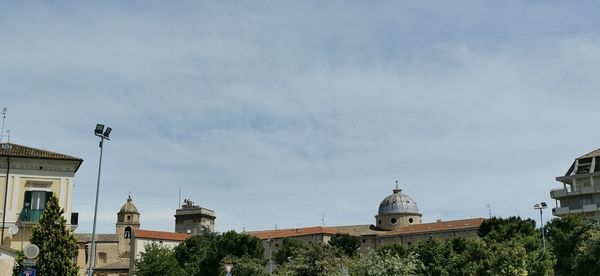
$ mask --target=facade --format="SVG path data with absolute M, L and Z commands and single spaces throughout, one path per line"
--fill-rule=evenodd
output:
M 0 275 L 13 275 L 13 271 L 15 260 L 17 253 L 17 251 L 8 247 L 2 246 L 0 244 Z
M 115 234 L 97 234 L 96 243 L 96 250 L 94 258 L 94 275 L 107 276 L 121 276 L 128 275 L 130 262 L 131 242 L 133 232 L 140 227 L 140 215 L 130 196 L 129 196 L 126 202 L 121 208 L 117 214 L 117 218 Z M 78 245 L 78 253 L 77 262 L 79 269 L 79 275 L 87 275 L 87 271 L 91 246 L 92 234 L 76 234 Z
M 422 215 L 418 210 L 416 202 L 409 196 L 401 193 L 400 189 L 396 187 L 391 194 L 384 199 L 379 206 L 378 213 L 375 217 L 375 225 L 371 224 L 324 227 L 314 227 L 260 231 L 253 231 L 247 233 L 262 239 L 265 252 L 265 258 L 269 260 L 272 252 L 277 251 L 286 237 L 304 241 L 326 243 L 338 233 L 360 237 L 362 243 L 360 249 L 361 253 L 366 254 L 384 245 L 392 243 L 407 244 L 431 238 L 445 240 L 457 237 L 476 237 L 479 228 L 484 219 L 480 218 L 446 221 L 439 220 L 432 223 L 422 223 L 421 219 Z
M 575 160 L 563 176 L 556 177 L 556 180 L 562 183 L 563 188 L 554 189 L 550 191 L 551 198 L 555 199 L 555 208 L 553 208 L 553 215 L 558 216 L 581 213 L 600 222 L 600 149 L 598 149 L 575 159 Z
M 72 213 L 71 205 L 74 183 L 74 176 L 84 160 L 80 158 L 36 148 L 10 143 L 0 143 L 0 214 L 6 205 L 6 214 L 1 214 L 5 220 L 4 229 L 0 229 L 3 237 L 0 241 L 0 245 L 19 250 L 29 244 L 32 227 L 38 223 L 47 201 L 51 195 L 55 195 L 59 201 L 59 205 L 64 211 L 64 215 L 68 225 L 72 229 L 76 228 L 78 221 L 78 213 Z M 13 236 L 7 229 L 13 225 L 18 227 L 18 232 Z
M 140 257 L 141 253 L 145 252 L 145 246 L 149 244 L 155 243 L 166 247 L 173 248 L 181 243 L 190 236 L 189 234 L 179 233 L 175 233 L 159 231 L 152 231 L 148 230 L 136 229 L 133 233 L 130 250 L 131 250 L 131 255 L 129 267 L 129 275 L 134 275 L 135 267 L 135 261 Z
M 214 210 L 206 209 L 194 204 L 190 199 L 185 199 L 183 204 L 180 209 L 176 209 L 175 220 L 175 233 L 183 233 L 195 235 L 202 233 L 204 231 L 214 232 L 214 222 L 216 218 Z

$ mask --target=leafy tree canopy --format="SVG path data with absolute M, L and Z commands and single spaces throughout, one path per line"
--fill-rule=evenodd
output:
M 359 249 L 361 245 L 361 238 L 347 234 L 341 234 L 339 233 L 333 236 L 329 242 L 329 246 L 330 245 L 342 251 L 346 256 L 351 257 L 357 254 Z
M 38 224 L 33 227 L 31 239 L 31 244 L 35 244 L 39 247 L 40 252 L 37 258 L 36 268 L 40 275 L 64 275 L 66 276 L 77 275 L 78 269 L 75 259 L 77 255 L 77 248 L 76 239 L 72 231 L 66 226 L 66 220 L 63 216 L 64 211 L 59 206 L 57 197 L 52 195 L 48 200 Z
M 179 266 L 173 250 L 167 247 L 159 245 L 155 243 L 150 243 L 145 246 L 145 251 L 140 254 L 140 258 L 136 260 L 136 276 L 147 276 L 160 275 L 169 276 L 184 275 L 185 271 Z

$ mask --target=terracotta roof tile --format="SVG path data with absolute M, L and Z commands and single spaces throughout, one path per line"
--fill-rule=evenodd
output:
M 158 231 L 146 230 L 138 229 L 134 231 L 134 233 L 136 238 L 143 238 L 150 239 L 163 240 L 182 241 L 190 237 L 190 235 L 185 233 L 180 233 L 168 232 Z
M 309 227 L 301 228 L 285 229 L 271 230 L 255 231 L 247 232 L 247 234 L 257 237 L 262 240 L 273 238 L 283 238 L 304 236 L 311 235 L 319 234 L 323 234 L 334 235 L 338 233 L 338 231 L 332 228 L 319 226 L 315 227 Z
M 481 224 L 484 220 L 483 218 L 476 218 L 474 219 L 468 219 L 448 221 L 444 221 L 431 223 L 427 223 L 411 225 L 404 226 L 397 230 L 387 232 L 379 234 L 380 237 L 403 235 L 408 234 L 425 233 L 452 230 L 468 229 L 479 228 Z
M 65 160 L 82 161 L 81 158 L 71 156 L 46 150 L 30 147 L 25 146 L 12 143 L 0 143 L 0 156 L 22 157 L 29 158 L 52 159 Z

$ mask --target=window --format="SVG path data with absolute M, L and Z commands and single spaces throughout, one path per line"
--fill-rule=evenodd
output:
M 107 254 L 104 252 L 99 252 L 98 255 L 98 257 L 101 263 L 106 263 L 107 261 Z
M 394 224 L 398 221 L 397 220 L 396 218 L 392 218 L 391 221 L 392 224 Z
M 409 218 L 408 222 L 411 224 L 414 222 L 413 218 Z
M 124 231 L 124 238 L 127 239 L 131 239 L 131 227 L 127 226 Z
M 41 214 L 44 209 L 46 205 L 47 200 L 52 196 L 52 192 L 40 191 L 26 191 L 24 195 L 24 199 L 23 208 L 20 219 L 23 221 L 32 222 L 38 222 L 40 218 Z

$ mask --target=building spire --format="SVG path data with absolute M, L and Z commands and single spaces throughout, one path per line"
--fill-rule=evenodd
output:
M 396 185 L 395 190 L 394 188 L 393 193 L 399 193 L 403 190 L 401 189 L 400 189 L 398 184 L 398 180 L 395 181 Z

